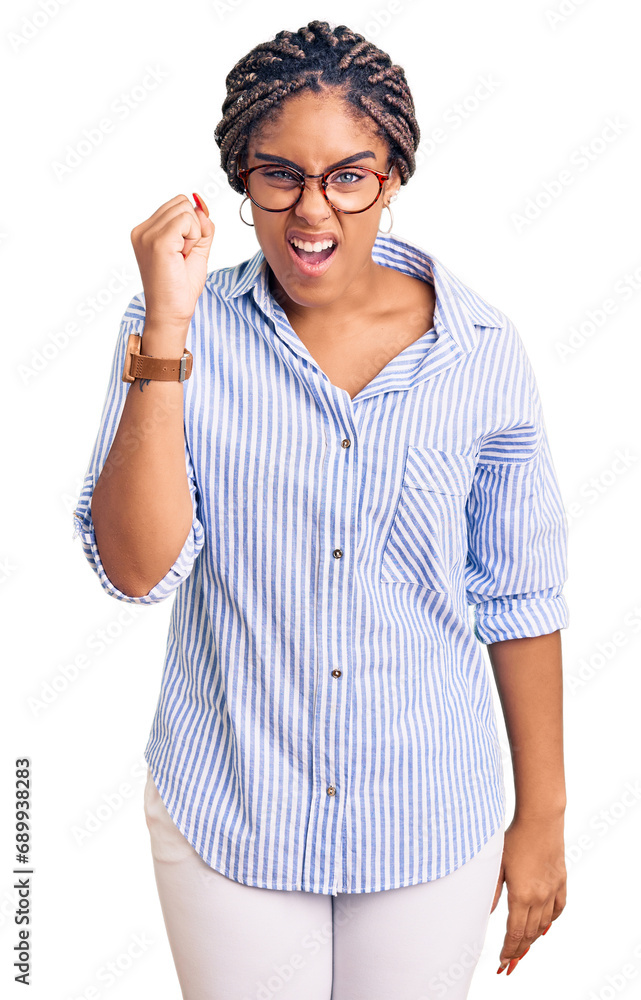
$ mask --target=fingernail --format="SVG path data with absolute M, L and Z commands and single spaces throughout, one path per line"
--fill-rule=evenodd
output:
M 528 946 L 528 947 L 521 957 L 519 958 L 521 959 L 527 954 L 530 949 L 531 946 Z
M 506 965 L 502 964 L 498 967 L 497 974 L 499 974 L 504 971 Z
M 552 925 L 552 923 L 550 923 L 542 933 L 542 936 L 546 934 L 549 930 Z
M 207 217 L 209 217 L 209 213 L 206 207 L 197 193 L 193 193 L 193 197 L 196 203 L 197 207 L 201 209 Z
M 517 958 L 510 961 L 507 971 L 507 975 L 510 975 L 514 970 L 518 964 L 519 960 L 518 958 Z

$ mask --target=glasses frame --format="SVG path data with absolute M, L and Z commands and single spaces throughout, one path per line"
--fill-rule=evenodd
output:
M 321 174 L 314 175 L 310 174 L 304 174 L 295 168 L 282 164 L 274 162 L 262 164 L 249 168 L 240 168 L 240 156 L 237 161 L 237 175 L 242 181 L 246 194 L 254 204 L 262 210 L 273 213 L 288 211 L 297 205 L 301 198 L 305 189 L 305 179 L 310 178 L 321 178 L 321 188 L 324 198 L 333 210 L 345 214 L 359 214 L 369 209 L 379 200 L 384 182 L 389 178 L 391 172 L 382 172 L 358 165 L 355 169 L 368 171 L 376 176 L 379 182 L 379 190 L 373 201 L 365 208 L 353 211 L 338 209 L 330 200 L 327 194 L 327 183 L 330 175 L 341 170 L 349 170 L 349 165 L 342 167 L 335 167 Z M 300 178 L 299 184 L 300 188 L 298 198 L 288 208 L 276 209 L 266 208 L 253 199 L 248 189 L 248 178 L 253 171 L 267 166 L 275 166 L 284 167 Z

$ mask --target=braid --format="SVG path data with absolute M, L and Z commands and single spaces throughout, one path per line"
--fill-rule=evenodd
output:
M 245 189 L 236 174 L 237 159 L 245 154 L 250 134 L 258 125 L 276 117 L 282 108 L 283 100 L 306 87 L 319 93 L 323 86 L 342 88 L 356 118 L 368 117 L 376 124 L 379 135 L 388 145 L 391 157 L 398 166 L 402 184 L 406 184 L 416 169 L 415 152 L 421 139 L 413 99 L 402 67 L 392 63 L 388 55 L 362 36 L 344 25 L 331 28 L 328 22 L 313 20 L 295 32 L 284 30 L 277 33 L 274 39 L 258 44 L 231 69 L 226 78 L 227 93 L 222 106 L 223 116 L 213 133 L 221 154 L 221 165 L 232 188 L 241 194 Z

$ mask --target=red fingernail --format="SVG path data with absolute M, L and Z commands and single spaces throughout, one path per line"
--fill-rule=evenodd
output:
M 528 946 L 528 947 L 521 957 L 519 958 L 521 959 L 527 954 L 530 949 L 531 946 Z
M 507 975 L 511 974 L 513 972 L 517 965 L 519 961 L 518 957 L 517 959 L 510 960 L 510 962 L 507 969 Z
M 193 197 L 196 203 L 197 207 L 201 209 L 208 218 L 209 214 L 207 210 L 197 193 L 193 193 Z
M 497 971 L 497 974 L 499 974 L 504 971 L 505 967 L 506 966 L 500 965 Z
M 552 924 L 550 923 L 542 933 L 542 936 L 546 934 L 549 930 L 551 928 Z

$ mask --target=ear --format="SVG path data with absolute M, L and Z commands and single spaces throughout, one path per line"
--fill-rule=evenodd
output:
M 392 196 L 396 194 L 401 186 L 402 178 L 396 161 L 393 162 L 389 172 L 390 175 L 384 183 L 383 188 L 384 205 L 388 203 Z

